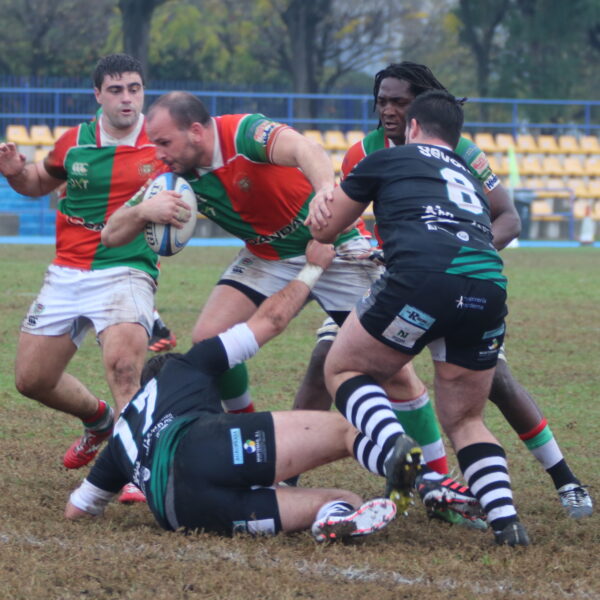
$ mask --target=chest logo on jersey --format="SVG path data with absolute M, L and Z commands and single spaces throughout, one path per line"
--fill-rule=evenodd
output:
M 138 167 L 138 171 L 140 176 L 144 178 L 148 177 L 149 176 L 154 172 L 155 168 L 153 163 L 146 163 L 144 164 L 140 164 Z
M 105 226 L 105 223 L 100 223 L 86 222 L 83 218 L 76 216 L 66 216 L 66 221 L 69 225 L 80 226 L 91 231 L 99 232 L 102 231 Z
M 244 192 L 248 192 L 251 190 L 252 184 L 250 178 L 246 176 L 241 176 L 236 182 L 236 183 L 240 190 Z
M 72 173 L 75 175 L 87 175 L 88 173 L 89 163 L 77 161 L 73 163 L 72 168 Z
M 284 239 L 299 228 L 303 224 L 302 220 L 295 218 L 292 222 L 286 225 L 277 231 L 276 231 L 271 234 L 261 235 L 255 238 L 245 239 L 246 243 L 253 245 L 257 245 L 274 242 L 275 241 Z

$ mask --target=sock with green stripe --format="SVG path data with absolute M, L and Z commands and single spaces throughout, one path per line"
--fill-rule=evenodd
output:
M 414 439 L 422 449 L 424 460 L 430 468 L 439 473 L 445 475 L 449 471 L 446 453 L 439 426 L 432 403 L 430 401 L 427 389 L 415 399 L 407 400 L 390 399 L 390 403 L 397 418 L 408 435 Z
M 111 429 L 112 429 L 114 421 L 114 414 L 112 409 L 105 401 L 98 399 L 98 407 L 95 413 L 90 417 L 88 419 L 82 420 L 85 428 L 98 433 L 102 433 Z
M 568 483 L 575 483 L 580 486 L 580 482 L 575 476 L 567 464 L 550 428 L 547 424 L 547 420 L 543 418 L 538 425 L 528 432 L 519 435 L 520 438 L 535 457 L 542 465 L 551 477 L 556 488 L 557 489 Z
M 248 372 L 245 363 L 240 363 L 220 376 L 218 380 L 218 384 L 223 405 L 227 413 L 247 413 L 255 411 L 248 387 L 249 383 Z

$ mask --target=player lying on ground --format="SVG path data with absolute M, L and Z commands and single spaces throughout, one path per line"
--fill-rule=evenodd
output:
M 71 494 L 64 515 L 71 520 L 100 513 L 125 482 L 132 480 L 146 493 L 149 506 L 161 526 L 166 529 L 198 529 L 229 535 L 234 532 L 267 533 L 301 530 L 310 527 L 317 541 L 363 535 L 382 529 L 394 516 L 397 508 L 390 499 L 380 498 L 365 503 L 357 494 L 346 490 L 295 488 L 275 486 L 277 482 L 320 465 L 352 455 L 364 464 L 365 459 L 356 455 L 366 443 L 373 458 L 377 451 L 372 441 L 361 434 L 338 414 L 312 411 L 294 411 L 230 414 L 223 413 L 217 382 L 219 375 L 238 362 L 249 358 L 266 342 L 280 333 L 302 306 L 320 275 L 333 259 L 333 247 L 311 242 L 307 250 L 307 264 L 287 286 L 265 301 L 247 323 L 239 324 L 218 336 L 198 343 L 185 355 L 168 358 L 157 376 L 149 380 L 123 411 L 111 439 L 82 484 Z M 376 462 L 386 468 L 388 489 L 406 489 L 414 482 L 405 476 L 407 465 L 410 476 L 421 453 L 411 442 L 405 453 L 394 452 L 393 445 Z M 168 355 L 153 358 L 150 363 L 163 362 Z

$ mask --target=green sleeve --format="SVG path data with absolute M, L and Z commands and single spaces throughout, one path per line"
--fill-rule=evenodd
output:
M 480 180 L 484 186 L 485 190 L 488 192 L 494 189 L 500 182 L 498 178 L 491 168 L 486 155 L 478 146 L 466 138 L 461 137 L 455 151 L 465 162 L 473 176 Z

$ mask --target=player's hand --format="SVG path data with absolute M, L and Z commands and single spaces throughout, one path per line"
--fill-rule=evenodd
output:
M 318 242 L 315 240 L 311 240 L 308 244 L 306 250 L 306 259 L 308 263 L 313 264 L 320 267 L 324 270 L 326 270 L 332 262 L 336 255 L 335 249 L 332 244 L 325 244 Z
M 190 218 L 191 214 L 185 202 L 181 198 L 181 194 L 171 190 L 164 190 L 149 198 L 143 201 L 139 206 L 141 211 L 140 215 L 143 220 L 163 224 L 169 224 L 180 230 Z
M 331 216 L 331 212 L 328 205 L 333 201 L 333 186 L 326 186 L 317 192 L 310 202 L 309 207 L 309 214 L 304 223 L 307 226 L 313 226 L 319 229 L 327 225 L 328 220 Z
M 20 174 L 23 170 L 25 168 L 26 160 L 25 156 L 19 153 L 16 145 L 10 141 L 6 143 L 0 143 L 0 173 L 6 177 L 13 177 Z

